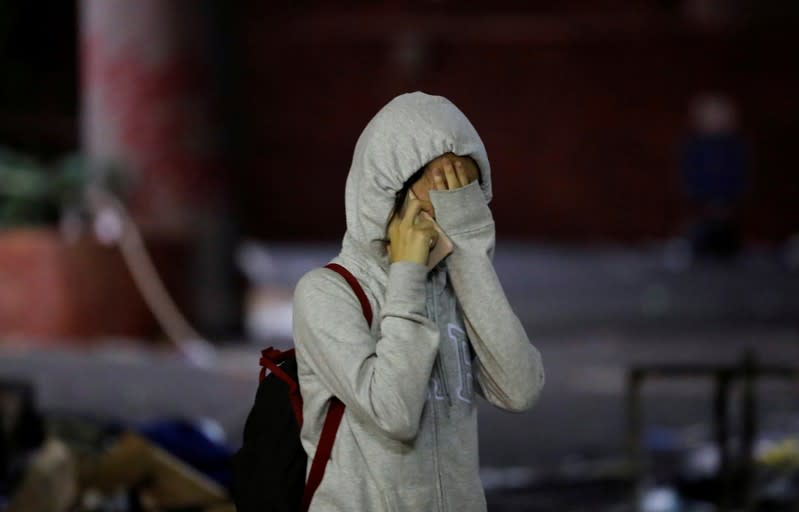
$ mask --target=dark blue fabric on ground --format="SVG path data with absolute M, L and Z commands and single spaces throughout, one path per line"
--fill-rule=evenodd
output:
M 232 452 L 228 447 L 208 437 L 198 425 L 186 420 L 169 420 L 160 421 L 145 425 L 139 428 L 140 433 L 155 444 L 225 487 L 229 493 L 232 482 L 231 458 Z

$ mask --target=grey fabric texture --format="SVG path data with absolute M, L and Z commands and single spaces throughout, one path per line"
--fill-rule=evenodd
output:
M 304 414 L 301 439 L 310 461 L 315 453 L 330 398 L 335 395 L 347 405 L 325 474 L 311 504 L 310 511 L 486 511 L 485 494 L 479 478 L 476 396 L 506 411 L 521 413 L 533 407 L 545 382 L 541 354 L 532 343 L 507 299 L 493 266 L 496 227 L 489 205 L 492 195 L 490 166 L 483 142 L 465 115 L 447 98 L 415 92 L 395 97 L 372 118 L 357 141 L 345 188 L 346 229 L 340 253 L 330 261 L 345 266 L 360 282 L 375 314 L 371 328 L 366 324 L 359 301 L 345 280 L 331 269 L 315 268 L 303 275 L 295 289 L 293 303 L 293 328 Z M 409 261 L 389 262 L 385 244 L 387 225 L 395 194 L 412 174 L 434 158 L 449 152 L 475 159 L 482 179 L 452 190 L 429 191 L 438 223 L 454 244 L 454 250 L 429 272 L 425 265 Z

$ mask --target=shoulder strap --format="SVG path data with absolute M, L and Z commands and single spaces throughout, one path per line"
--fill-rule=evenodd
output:
M 324 266 L 337 272 L 345 278 L 359 299 L 363 312 L 368 324 L 371 326 L 372 322 L 372 312 L 370 304 L 367 297 L 360 284 L 357 280 L 346 268 L 339 264 L 334 263 L 330 263 Z
M 327 464 L 330 457 L 335 436 L 346 406 L 336 397 L 332 397 L 315 455 L 313 459 L 311 469 L 304 490 L 301 508 L 302 512 L 307 512 L 314 493 L 321 482 Z M 372 321 L 372 311 L 368 299 L 356 278 L 344 267 L 335 263 L 328 263 L 325 267 L 335 271 L 344 277 L 359 299 L 364 316 L 371 327 Z

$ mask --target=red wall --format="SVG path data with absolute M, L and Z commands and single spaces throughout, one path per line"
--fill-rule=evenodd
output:
M 673 235 L 690 212 L 680 199 L 676 164 L 678 144 L 687 127 L 687 109 L 694 94 L 709 91 L 727 92 L 740 106 L 743 130 L 756 149 L 755 185 L 742 210 L 746 238 L 776 240 L 799 229 L 797 158 L 792 135 L 799 135 L 799 66 L 790 66 L 789 32 L 726 28 L 701 29 L 661 13 L 644 10 L 587 14 L 519 15 L 443 11 L 424 15 L 389 2 L 388 6 L 324 11 L 320 7 L 278 16 L 253 3 L 244 19 L 245 63 L 243 77 L 248 140 L 246 202 L 251 231 L 271 239 L 339 238 L 345 229 L 343 191 L 353 149 L 361 129 L 382 105 L 401 92 L 420 90 L 449 97 L 467 114 L 482 136 L 492 163 L 495 192 L 492 207 L 501 237 L 570 240 L 636 240 Z M 401 55 L 406 34 L 418 34 L 423 58 L 415 64 L 404 64 Z

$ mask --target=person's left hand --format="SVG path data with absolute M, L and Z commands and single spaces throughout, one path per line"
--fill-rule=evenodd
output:
M 493 225 L 493 218 L 483 190 L 479 182 L 480 172 L 476 162 L 468 156 L 459 156 L 452 154 L 446 154 L 431 162 L 427 170 L 433 181 L 428 195 L 434 209 L 436 222 L 456 246 L 473 236 L 483 236 L 475 234 L 475 230 Z
M 451 190 L 465 186 L 478 179 L 479 171 L 472 159 L 464 157 L 455 156 L 451 158 L 443 158 L 439 161 L 434 163 L 432 170 L 435 190 Z

